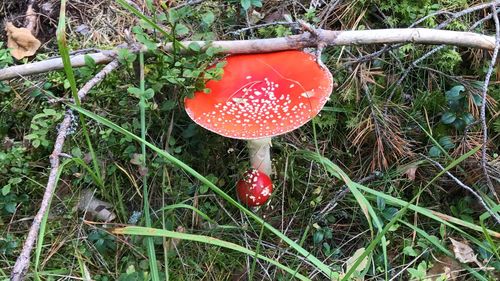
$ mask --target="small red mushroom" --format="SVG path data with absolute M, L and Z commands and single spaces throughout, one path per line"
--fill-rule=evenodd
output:
M 250 207 L 254 207 L 263 205 L 267 201 L 271 195 L 273 188 L 272 182 L 269 176 L 262 172 L 256 169 L 249 169 L 244 175 L 242 179 L 238 182 L 236 187 L 237 195 L 240 201 L 246 205 Z
M 209 94 L 202 92 L 196 92 L 193 98 L 185 98 L 185 109 L 190 118 L 199 125 L 222 136 L 238 139 L 248 140 L 249 155 L 252 167 L 270 175 L 272 174 L 270 154 L 271 137 L 289 132 L 303 125 L 316 116 L 327 101 L 333 89 L 333 79 L 331 73 L 325 68 L 318 64 L 314 55 L 300 51 L 293 50 L 279 52 L 228 56 L 222 79 L 218 81 L 213 80 L 206 82 L 206 87 L 211 90 Z

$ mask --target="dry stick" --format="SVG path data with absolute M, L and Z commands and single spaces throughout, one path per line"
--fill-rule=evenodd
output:
M 500 216 L 488 207 L 488 206 L 481 196 L 475 191 L 470 187 L 465 184 L 448 171 L 446 171 L 446 174 L 452 179 L 461 187 L 465 189 L 471 193 L 478 199 L 480 203 L 486 210 L 497 222 L 498 223 L 500 223 Z M 438 162 L 422 154 L 422 156 L 445 172 L 445 168 Z
M 65 115 L 63 120 L 60 125 L 52 154 L 50 156 L 50 162 L 51 168 L 41 205 L 35 217 L 31 226 L 27 237 L 24 243 L 21 253 L 18 257 L 11 273 L 11 281 L 18 281 L 23 280 L 29 265 L 30 255 L 38 235 L 39 230 L 42 219 L 48 210 L 48 207 L 54 193 L 56 186 L 55 184 L 60 162 L 59 157 L 62 153 L 63 146 L 69 130 L 71 126 L 71 122 L 73 118 L 73 114 L 71 110 L 68 110 Z M 93 86 L 94 86 L 104 79 L 106 75 L 119 66 L 118 60 L 113 60 L 82 87 L 78 94 L 79 98 L 83 99 Z
M 499 199 L 492 182 L 489 176 L 487 169 L 487 143 L 488 139 L 487 130 L 488 130 L 486 118 L 487 93 L 491 75 L 492 75 L 494 66 L 496 65 L 498 53 L 500 46 L 500 25 L 498 16 L 495 5 L 492 5 L 491 7 L 496 30 L 495 45 L 494 51 L 492 57 L 485 79 L 483 86 L 482 93 L 482 101 L 480 111 L 480 116 L 483 133 L 482 156 L 481 163 L 486 181 L 488 187 L 497 200 L 498 203 Z
M 386 29 L 343 31 L 336 31 L 316 29 L 317 36 L 307 32 L 302 34 L 276 38 L 248 40 L 233 40 L 208 42 L 202 41 L 189 41 L 179 42 L 188 49 L 189 44 L 196 43 L 202 47 L 210 46 L 220 48 L 222 53 L 228 54 L 259 53 L 315 47 L 321 42 L 328 46 L 368 45 L 375 44 L 385 44 L 408 43 L 439 45 L 443 44 L 482 49 L 493 50 L 495 46 L 495 37 L 469 32 L 464 32 L 418 28 L 408 28 L 406 29 Z M 9 79 L 24 75 L 38 74 L 63 68 L 62 60 L 58 58 L 22 65 L 13 66 L 0 70 L 0 81 Z M 92 54 L 88 54 L 98 65 L 110 62 L 116 54 L 116 49 Z M 73 67 L 85 66 L 84 55 L 71 56 L 71 63 Z M 159 46 L 167 52 L 172 50 L 172 43 Z
M 500 0 L 496 0 L 489 2 L 474 6 L 456 13 L 452 13 L 445 11 L 438 11 L 429 15 L 424 16 L 409 26 L 409 28 L 413 28 L 424 21 L 430 17 L 439 15 L 444 14 L 450 14 L 451 18 L 438 25 L 435 29 L 441 29 L 447 26 L 453 20 L 476 11 L 489 7 L 491 5 L 500 5 Z M 358 63 L 367 61 L 371 60 L 376 57 L 380 56 L 381 54 L 391 50 L 396 49 L 402 46 L 404 44 L 398 44 L 390 46 L 386 46 L 380 50 L 367 55 L 361 57 L 351 63 Z

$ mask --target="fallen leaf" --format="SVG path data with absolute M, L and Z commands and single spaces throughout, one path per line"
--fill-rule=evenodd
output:
M 414 181 L 415 180 L 415 176 L 417 168 L 416 166 L 410 166 L 405 172 L 405 173 L 407 177 L 410 181 Z
M 346 271 L 344 272 L 348 272 L 354 264 L 365 251 L 365 248 L 363 247 L 358 249 L 354 252 L 354 253 L 346 262 Z M 355 272 L 359 273 L 365 270 L 368 264 L 369 258 L 367 254 L 359 264 L 355 270 Z
M 115 219 L 117 215 L 109 209 L 112 208 L 112 204 L 105 202 L 100 200 L 95 197 L 95 191 L 88 189 L 84 189 L 81 193 L 80 199 L 77 207 L 80 211 L 84 212 L 89 215 L 100 221 L 109 222 Z
M 470 263 L 472 262 L 477 263 L 477 257 L 474 253 L 473 249 L 468 245 L 462 242 L 460 242 L 451 238 L 448 238 L 451 240 L 453 247 L 453 251 L 457 260 L 463 263 Z
M 15 27 L 11 22 L 7 22 L 5 28 L 7 35 L 7 47 L 12 49 L 11 52 L 12 56 L 18 60 L 30 56 L 34 55 L 38 49 L 41 46 L 41 42 L 37 38 L 32 35 L 30 30 L 26 28 L 19 28 Z

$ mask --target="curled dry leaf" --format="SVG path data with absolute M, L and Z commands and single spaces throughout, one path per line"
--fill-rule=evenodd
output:
M 415 179 L 416 172 L 417 170 L 417 166 L 411 166 L 406 169 L 405 173 L 407 177 L 410 181 L 414 181 Z
M 472 248 L 467 244 L 450 238 L 451 241 L 453 246 L 453 251 L 457 260 L 463 263 L 472 263 L 470 262 L 478 263 L 477 258 Z
M 11 22 L 7 22 L 5 28 L 7 35 L 8 39 L 7 43 L 7 47 L 12 49 L 11 53 L 13 57 L 19 60 L 26 57 L 34 55 L 42 43 L 37 39 L 37 38 L 33 36 L 30 30 L 26 28 L 18 28 L 14 26 Z
M 88 189 L 82 191 L 79 202 L 77 207 L 80 211 L 84 212 L 89 215 L 100 221 L 109 222 L 115 219 L 117 215 L 109 209 L 112 208 L 112 204 L 105 202 L 100 200 L 95 197 L 95 191 Z

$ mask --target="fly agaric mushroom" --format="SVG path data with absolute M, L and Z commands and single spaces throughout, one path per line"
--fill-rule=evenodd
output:
M 210 89 L 210 93 L 196 92 L 193 98 L 185 99 L 186 112 L 194 122 L 207 129 L 220 135 L 237 139 L 248 140 L 248 145 L 252 167 L 270 175 L 272 174 L 270 154 L 271 137 L 289 132 L 303 125 L 317 115 L 327 101 L 333 89 L 333 79 L 331 73 L 325 68 L 319 65 L 312 54 L 294 50 L 270 53 L 237 55 L 228 56 L 222 79 L 218 81 L 213 80 L 206 82 L 206 88 Z
M 250 207 L 254 207 L 262 205 L 268 200 L 271 195 L 273 188 L 272 182 L 269 176 L 262 172 L 255 169 L 251 169 L 245 173 L 242 179 L 238 182 L 236 187 L 237 191 L 237 195 L 240 201 L 246 205 Z

